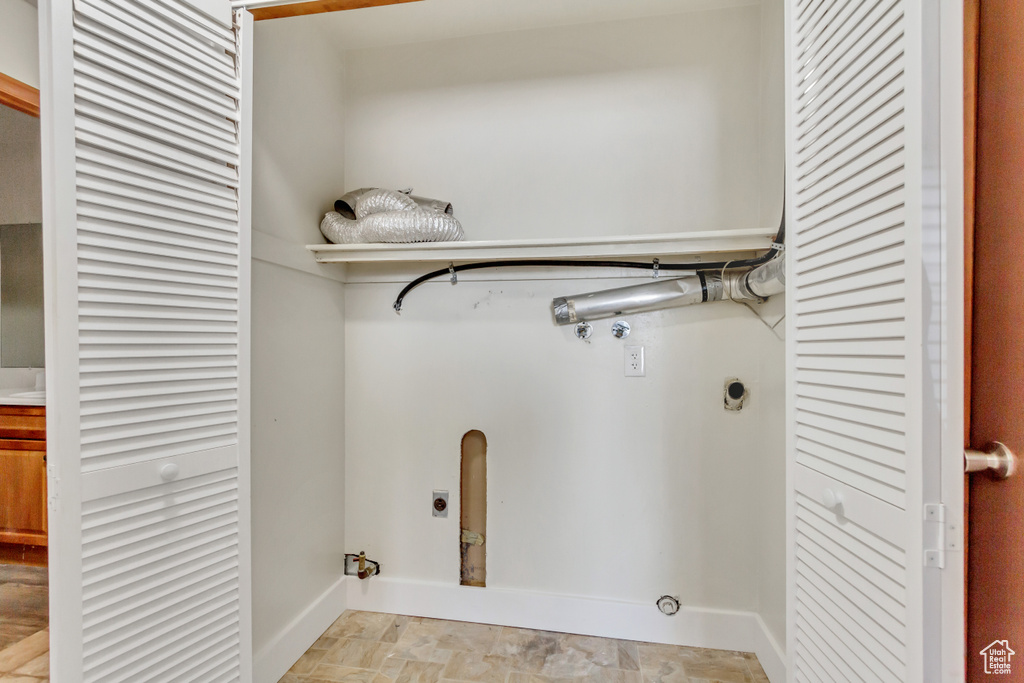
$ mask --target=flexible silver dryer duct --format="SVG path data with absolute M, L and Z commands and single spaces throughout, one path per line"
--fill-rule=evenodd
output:
M 361 188 L 347 193 L 340 199 L 335 202 L 335 211 L 339 213 L 346 218 L 353 220 L 359 219 L 360 200 L 367 201 L 370 195 L 386 193 L 403 195 L 421 208 L 453 215 L 453 205 L 447 201 L 416 196 L 411 194 L 412 190 L 395 192 L 378 188 Z M 394 210 L 397 206 L 383 210 Z
M 553 299 L 552 305 L 556 323 L 562 325 L 632 313 L 636 313 L 722 300 L 760 300 L 785 291 L 785 260 L 780 253 L 774 259 L 752 269 L 731 271 L 709 271 L 698 271 L 691 275 L 644 284 Z
M 335 211 L 326 214 L 321 224 L 321 232 L 332 242 L 341 244 L 362 243 L 400 243 L 454 241 L 463 240 L 463 230 L 458 220 L 454 218 L 452 205 L 445 201 L 413 196 L 409 192 L 372 188 L 364 188 L 346 194 L 335 203 Z

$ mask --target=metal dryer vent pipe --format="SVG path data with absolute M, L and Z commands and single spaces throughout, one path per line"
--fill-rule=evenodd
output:
M 759 300 L 785 291 L 785 261 L 781 255 L 751 270 L 725 271 L 724 278 L 722 271 L 699 271 L 683 277 L 554 299 L 552 305 L 556 323 L 563 325 L 627 314 L 722 300 Z

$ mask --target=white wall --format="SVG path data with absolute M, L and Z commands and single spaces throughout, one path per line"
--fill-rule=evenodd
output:
M 339 283 L 260 261 L 253 263 L 252 432 L 253 639 L 256 655 L 286 626 L 331 588 L 343 573 L 345 477 L 344 468 L 343 378 L 344 310 L 343 288 Z
M 465 430 L 481 429 L 488 439 L 488 585 L 629 601 L 653 603 L 663 593 L 678 595 L 686 605 L 755 610 L 757 601 L 759 511 L 755 502 L 759 463 L 765 452 L 758 414 L 774 398 L 760 387 L 758 346 L 768 332 L 745 308 L 728 303 L 626 317 L 635 329 L 627 342 L 646 346 L 648 377 L 623 378 L 623 342 L 610 336 L 610 321 L 600 321 L 589 344 L 576 340 L 570 327 L 555 327 L 549 311 L 551 297 L 623 284 L 609 280 L 438 283 L 423 287 L 408 298 L 400 319 L 389 309 L 397 286 L 348 284 L 346 298 L 347 542 L 385 563 L 389 577 L 457 583 L 459 575 L 458 526 L 459 442 Z M 735 376 L 750 384 L 752 399 L 741 413 L 726 412 L 721 405 L 724 379 Z M 428 501 L 433 488 L 450 490 L 453 514 L 446 521 L 431 517 Z
M 4 74 L 34 87 L 39 88 L 38 22 L 36 5 L 25 0 L 0 0 L 0 73 Z
M 299 648 L 288 661 L 294 661 L 313 642 L 293 642 L 285 632 L 290 625 L 331 589 L 343 573 L 344 535 L 344 286 L 337 281 L 263 261 L 253 263 L 252 358 L 252 452 L 253 640 L 258 668 L 269 658 L 289 657 L 288 651 L 267 654 L 267 649 Z M 254 257 L 286 261 L 311 257 L 300 246 L 317 239 L 319 218 L 344 186 L 340 113 L 343 100 L 340 55 L 316 28 L 301 20 L 256 23 L 254 66 L 254 144 L 253 205 Z M 274 251 L 259 248 L 269 242 Z
M 350 51 L 348 58 L 348 95 L 345 178 L 349 189 L 363 186 L 414 187 L 417 193 L 451 201 L 469 239 L 630 234 L 759 227 L 759 148 L 760 14 L 757 5 L 723 10 L 511 32 L 426 43 Z
M 784 648 L 786 641 L 786 558 L 785 401 L 785 363 L 784 344 L 768 337 L 759 348 L 762 389 L 767 395 L 777 397 L 761 410 L 764 449 L 759 476 L 759 493 L 758 577 L 759 613 L 778 645 Z M 785 164 L 784 39 L 784 0 L 765 0 L 762 6 L 762 28 L 761 51 L 762 57 L 761 122 L 762 153 L 761 158 L 761 220 L 764 225 L 777 224 L 782 211 L 784 178 L 780 170 Z M 763 314 L 774 325 L 784 312 L 784 297 L 780 296 L 765 306 Z M 777 335 L 784 336 L 785 321 L 776 326 Z
M 42 181 L 39 119 L 0 105 L 0 225 L 11 224 L 41 223 L 42 218 Z

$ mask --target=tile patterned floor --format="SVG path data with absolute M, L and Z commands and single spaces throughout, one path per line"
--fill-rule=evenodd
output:
M 351 611 L 342 615 L 295 664 L 279 683 L 442 683 L 450 681 L 481 683 L 719 683 L 769 683 L 754 654 L 653 644 L 477 624 Z
M 0 683 L 45 683 L 49 676 L 48 583 L 47 568 L 10 565 L 0 565 Z

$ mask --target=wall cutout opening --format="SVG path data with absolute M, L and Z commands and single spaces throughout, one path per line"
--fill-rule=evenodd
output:
M 461 585 L 484 587 L 486 583 L 486 548 L 485 544 L 486 524 L 486 456 L 487 444 L 485 435 L 480 430 L 472 430 L 464 434 L 461 445 L 461 528 L 460 541 L 461 563 Z

